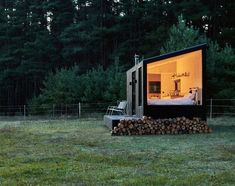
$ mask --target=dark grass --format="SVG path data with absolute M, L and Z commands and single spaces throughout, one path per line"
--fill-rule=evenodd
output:
M 111 136 L 107 128 L 103 126 L 103 121 L 81 121 L 77 120 L 69 121 L 48 121 L 20 122 L 0 122 L 0 185 L 188 185 L 234 185 L 235 181 L 235 118 L 218 118 L 208 122 L 213 129 L 213 134 L 176 135 L 154 136 Z

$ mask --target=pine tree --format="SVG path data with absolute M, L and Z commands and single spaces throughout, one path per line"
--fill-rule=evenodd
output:
M 235 58 L 234 49 L 227 45 L 224 48 L 220 47 L 216 41 L 213 42 L 200 35 L 199 30 L 194 28 L 191 26 L 187 26 L 185 20 L 184 21 L 181 15 L 178 20 L 178 24 L 171 27 L 169 33 L 169 38 L 166 42 L 161 50 L 161 53 L 164 54 L 168 52 L 171 52 L 193 46 L 199 44 L 204 43 L 208 43 L 208 48 L 206 60 L 207 88 L 207 94 L 208 98 L 212 97 L 223 98 L 231 98 L 234 96 L 235 90 L 233 85 L 235 85 L 234 79 L 235 77 Z
M 26 34 L 29 30 L 29 24 L 27 20 L 28 1 L 6 1 L 5 5 L 1 10 L 3 24 L 0 24 L 6 28 L 0 32 L 0 37 L 2 37 L 3 45 L 0 46 L 0 60 L 1 72 L 2 76 L 1 81 L 2 86 L 6 89 L 4 93 L 1 98 L 5 100 L 4 105 L 10 105 L 19 104 L 21 100 L 18 95 L 22 93 L 20 88 L 21 84 L 21 77 L 23 76 L 23 72 L 16 69 L 20 66 L 23 54 L 22 50 L 26 39 Z
M 170 28 L 169 33 L 169 38 L 165 43 L 161 49 L 161 52 L 162 54 L 175 51 L 189 47 L 199 44 L 205 43 L 206 42 L 206 38 L 200 35 L 198 29 L 193 28 L 193 26 L 187 26 L 185 20 L 184 20 L 182 15 L 178 17 L 178 21 L 177 25 L 174 25 Z
M 71 24 L 73 23 L 74 13 L 74 8 L 73 1 L 71 0 L 48 0 L 48 1 L 43 2 L 44 8 L 47 12 L 47 14 L 50 19 L 50 29 L 52 34 L 58 35 L 67 27 Z

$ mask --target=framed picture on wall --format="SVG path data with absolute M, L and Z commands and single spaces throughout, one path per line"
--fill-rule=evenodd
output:
M 149 84 L 149 93 L 161 93 L 161 82 L 159 81 L 150 81 Z

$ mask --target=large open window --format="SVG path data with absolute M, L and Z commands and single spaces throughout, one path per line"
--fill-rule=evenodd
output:
M 192 52 L 161 60 L 147 64 L 147 101 L 148 105 L 202 105 L 202 50 L 197 50 L 199 51 Z

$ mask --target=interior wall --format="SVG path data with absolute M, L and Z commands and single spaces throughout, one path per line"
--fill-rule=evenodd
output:
M 201 99 L 202 91 L 202 58 L 201 51 L 197 51 L 186 55 L 185 56 L 185 57 L 178 61 L 177 62 L 177 74 L 181 74 L 186 72 L 189 73 L 189 77 L 181 77 L 181 94 L 185 95 L 189 90 L 189 88 L 196 87 L 200 88 L 199 89 L 199 95 Z
M 161 93 L 160 97 L 162 98 L 165 96 L 169 96 L 170 91 L 171 92 L 175 90 L 175 85 L 174 80 L 180 80 L 181 93 L 178 93 L 182 96 L 188 93 L 190 88 L 194 87 L 198 87 L 199 89 L 199 100 L 202 100 L 202 51 L 200 50 L 198 51 L 197 51 L 178 56 L 159 61 L 155 63 L 151 63 L 147 65 L 147 74 L 148 72 L 147 81 L 147 90 L 148 94 L 147 96 L 149 99 L 152 95 L 149 94 L 149 81 L 161 81 Z M 185 75 L 180 76 L 181 74 L 185 74 L 185 73 L 190 75 L 188 76 L 183 76 Z M 172 77 L 175 73 L 177 77 Z
M 172 72 L 171 74 L 167 73 L 162 73 L 161 76 L 161 98 L 167 97 L 170 96 L 170 92 L 174 90 L 174 82 L 171 78 L 172 76 Z
M 171 78 L 174 73 L 176 73 L 176 65 L 177 61 L 173 60 L 174 61 L 167 61 L 167 63 L 162 65 L 160 65 L 157 67 L 159 70 L 161 74 L 161 99 L 165 98 L 166 97 L 170 96 L 170 91 L 171 93 L 174 89 L 174 82 Z
M 164 72 L 165 73 L 175 73 L 176 71 L 176 65 L 177 59 L 170 59 L 172 60 L 167 60 L 165 61 L 164 59 L 162 63 L 160 62 L 149 64 L 148 63 L 147 67 L 148 74 L 159 74 Z

